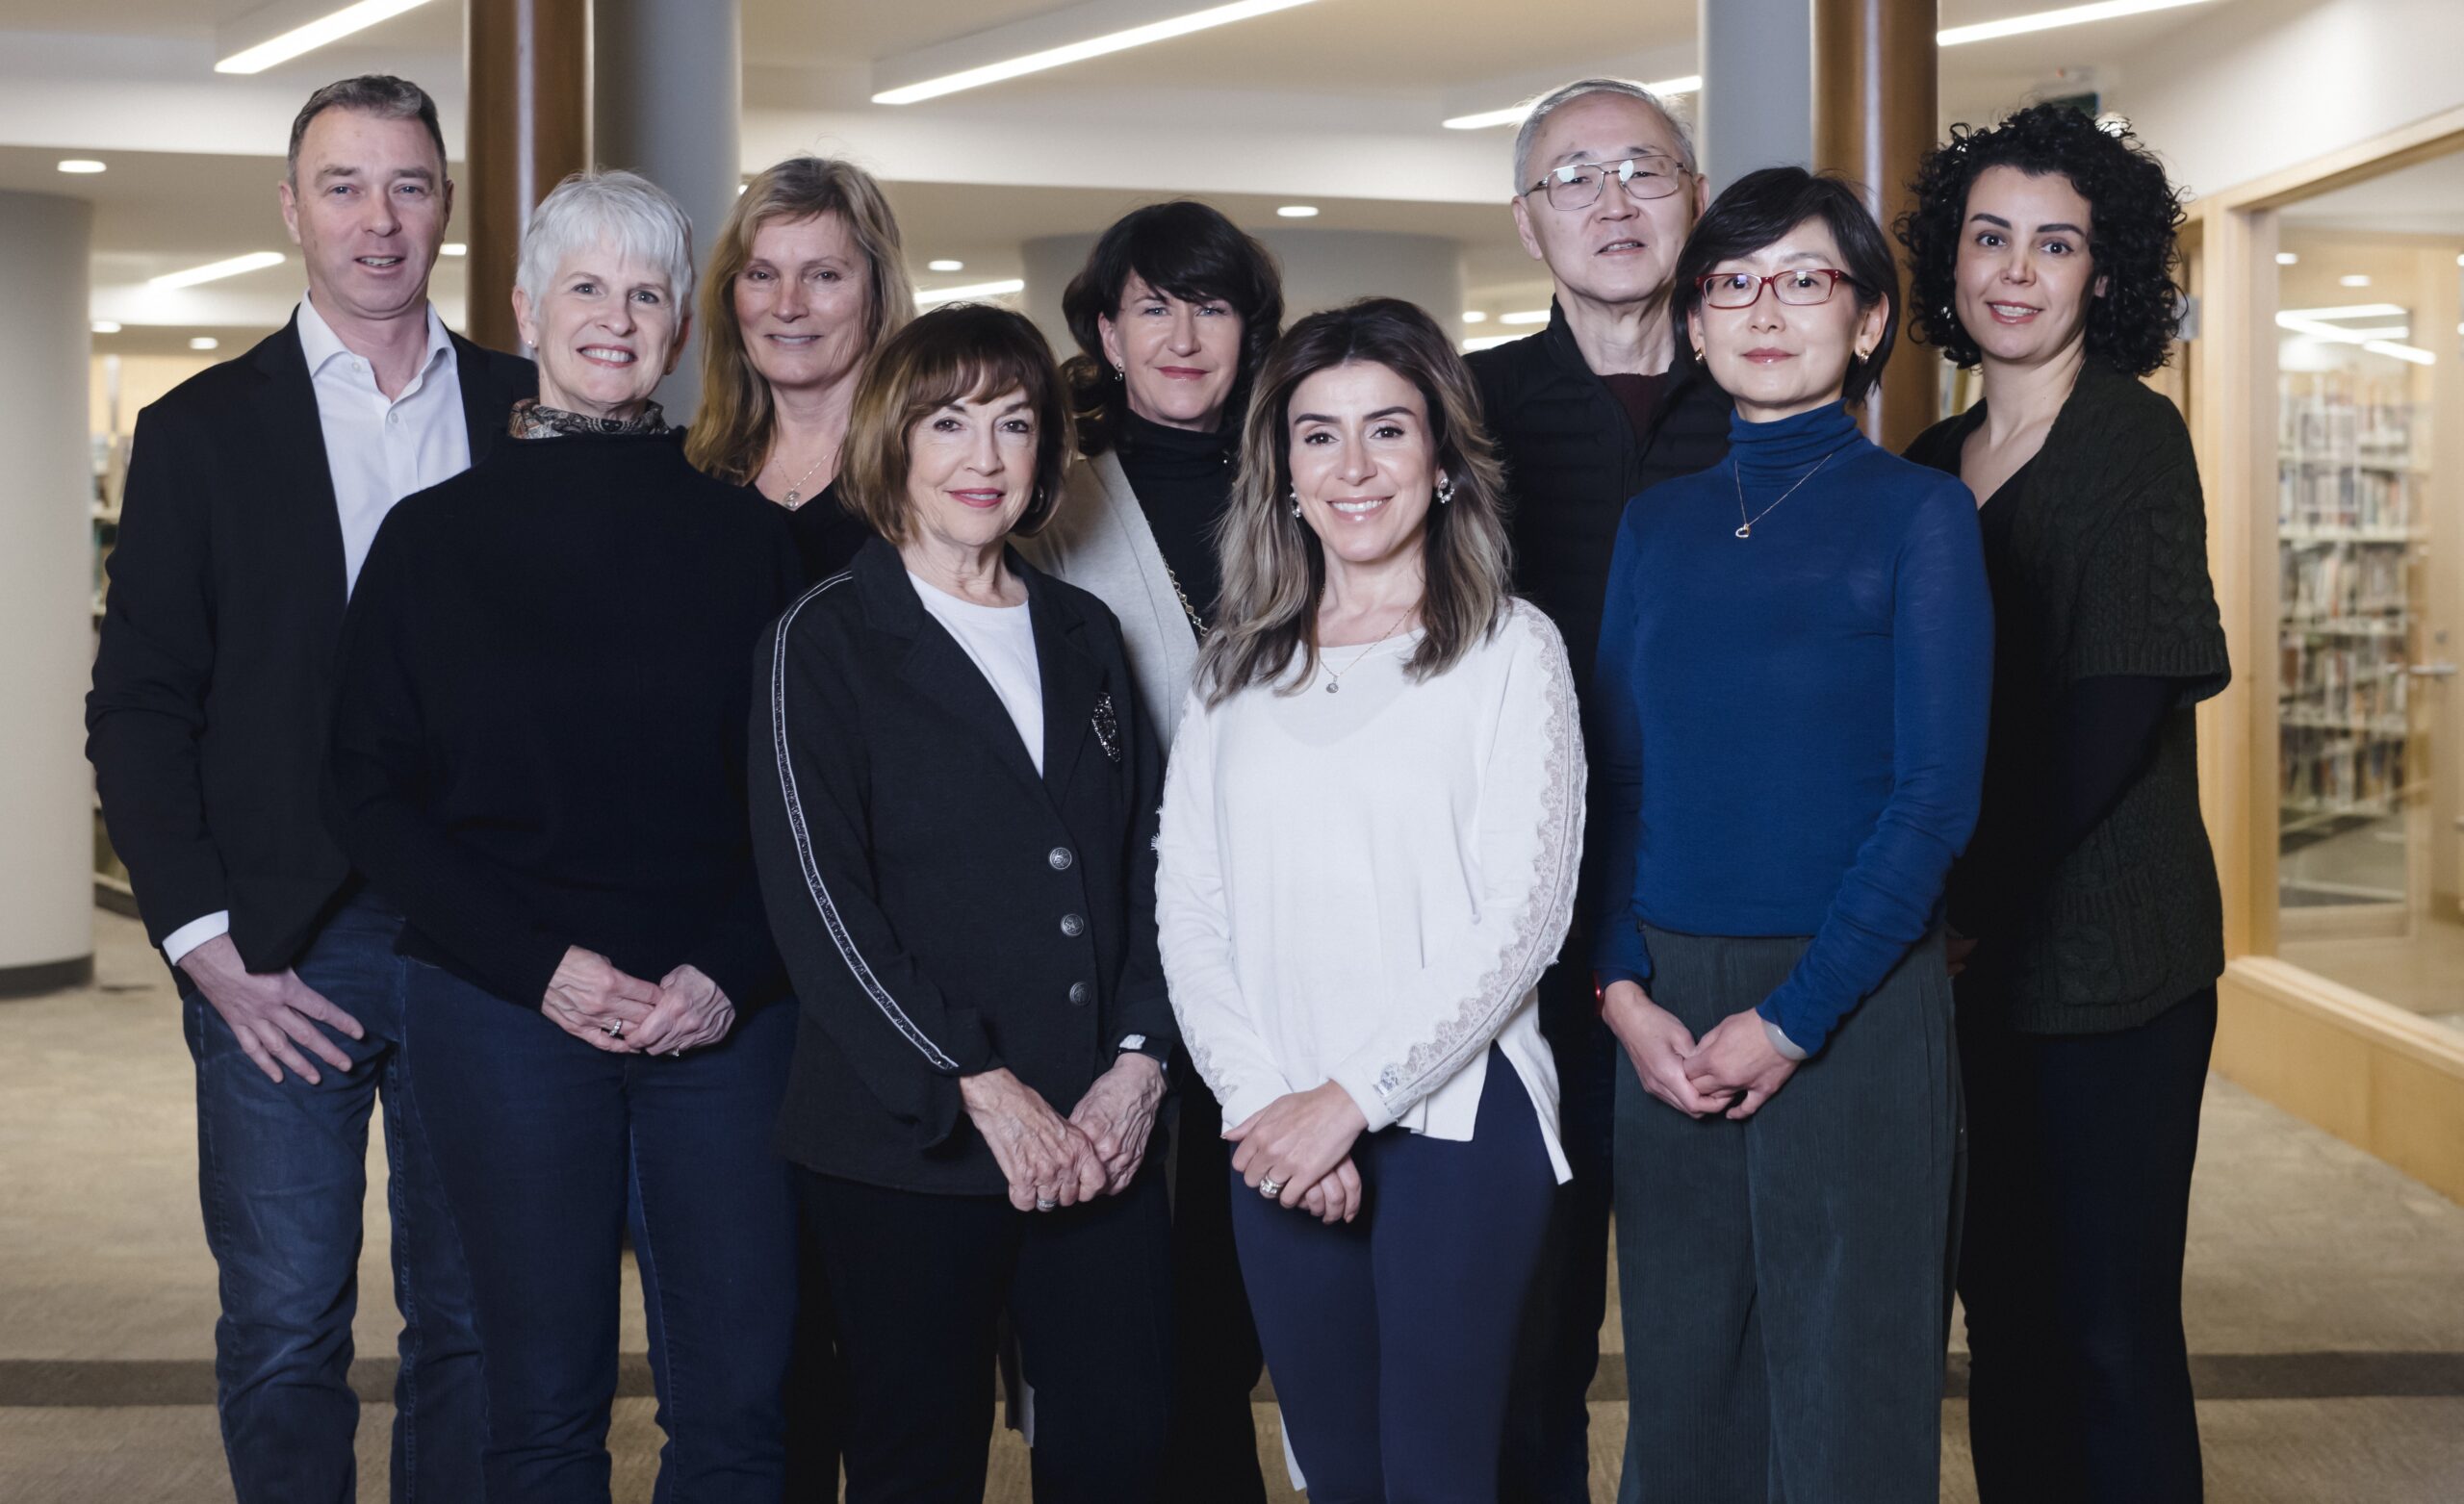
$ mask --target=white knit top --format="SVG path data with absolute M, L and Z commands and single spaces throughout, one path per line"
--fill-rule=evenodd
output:
M 1439 677 L 1416 682 L 1402 672 L 1418 633 L 1369 650 L 1334 648 L 1296 694 L 1254 685 L 1211 708 L 1194 692 L 1173 747 L 1161 816 L 1158 924 L 1170 995 L 1193 1060 L 1235 1125 L 1288 1092 L 1339 1082 L 1375 1131 L 1396 1123 L 1441 1139 L 1471 1139 L 1492 1041 L 1515 1069 L 1535 1108 L 1559 1181 L 1571 1174 L 1558 1141 L 1556 1072 L 1537 1025 L 1535 985 L 1568 933 L 1583 827 L 1585 769 L 1573 684 L 1559 634 L 1538 609 L 1516 599 L 1497 630 Z

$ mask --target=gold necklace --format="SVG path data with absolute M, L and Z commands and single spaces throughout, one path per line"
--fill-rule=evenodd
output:
M 1750 539 L 1752 527 L 1790 497 L 1840 450 L 1835 449 L 1826 454 L 1810 469 L 1775 500 L 1758 513 L 1750 518 L 1746 517 L 1746 502 L 1742 485 L 1741 465 L 1734 467 L 1732 473 L 1735 480 L 1740 511 L 1741 524 L 1732 535 L 1739 539 Z
M 1179 604 L 1200 643 L 1204 643 L 1212 630 L 1195 610 L 1168 560 L 1164 564 L 1168 579 Z
M 1329 663 L 1322 658 L 1322 665 L 1327 676 L 1325 691 L 1329 694 L 1339 693 L 1340 677 L 1357 668 L 1366 657 L 1392 636 L 1417 608 L 1420 602 L 1414 602 L 1398 615 L 1385 631 L 1358 654 L 1341 671 L 1334 670 Z

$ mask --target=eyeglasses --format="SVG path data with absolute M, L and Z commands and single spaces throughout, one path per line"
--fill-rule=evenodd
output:
M 1607 180 L 1613 175 L 1630 198 L 1640 201 L 1665 198 L 1680 191 L 1680 177 L 1689 170 L 1661 156 L 1627 158 L 1613 163 L 1577 162 L 1553 167 L 1525 191 L 1527 194 L 1545 190 L 1548 203 L 1552 209 L 1570 211 L 1587 208 L 1599 201 Z
M 1780 303 L 1792 306 L 1815 306 L 1829 301 L 1836 285 L 1843 281 L 1858 286 L 1851 274 L 1837 268 L 1794 268 L 1766 276 L 1746 272 L 1712 273 L 1696 278 L 1705 304 L 1710 308 L 1732 310 L 1749 308 L 1759 300 L 1764 286 L 1770 286 Z

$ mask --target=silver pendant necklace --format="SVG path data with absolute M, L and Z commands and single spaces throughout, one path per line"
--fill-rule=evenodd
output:
M 1327 676 L 1325 692 L 1332 695 L 1339 692 L 1341 676 L 1355 670 L 1366 657 L 1394 634 L 1419 605 L 1415 602 L 1399 615 L 1384 632 L 1358 654 L 1339 673 L 1322 659 L 1322 664 Z
M 1742 483 L 1741 464 L 1733 468 L 1732 473 L 1735 480 L 1741 522 L 1733 536 L 1741 540 L 1750 539 L 1753 526 L 1783 503 L 1818 472 L 1840 450 L 1835 449 L 1827 453 L 1811 468 L 1777 498 L 1759 512 L 1748 517 Z
M 796 509 L 804 502 L 802 488 L 825 462 L 833 456 L 829 452 L 815 460 L 781 498 L 781 503 L 791 511 Z

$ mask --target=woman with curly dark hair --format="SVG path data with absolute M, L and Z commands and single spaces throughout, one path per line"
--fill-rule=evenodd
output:
M 2225 644 L 2205 560 L 2203 501 L 2188 431 L 2172 404 L 2138 380 L 2164 365 L 2177 331 L 2179 196 L 2159 162 L 2130 135 L 2064 107 L 2043 104 L 1982 130 L 1962 126 L 1923 163 L 1900 235 L 1912 260 L 1916 337 L 1983 375 L 1984 401 L 1920 436 L 1909 456 L 1963 477 L 1978 500 L 1997 630 L 1991 724 L 1980 824 L 1946 890 L 1971 1156 L 1958 1279 L 1972 1355 L 1970 1429 L 1980 1491 L 1987 1503 L 2122 1498 L 2170 1504 L 2201 1497 L 2200 1456 L 2179 1305 L 2188 1198 L 2223 956 L 2219 883 L 2198 803 L 2193 706 L 2228 682 Z

